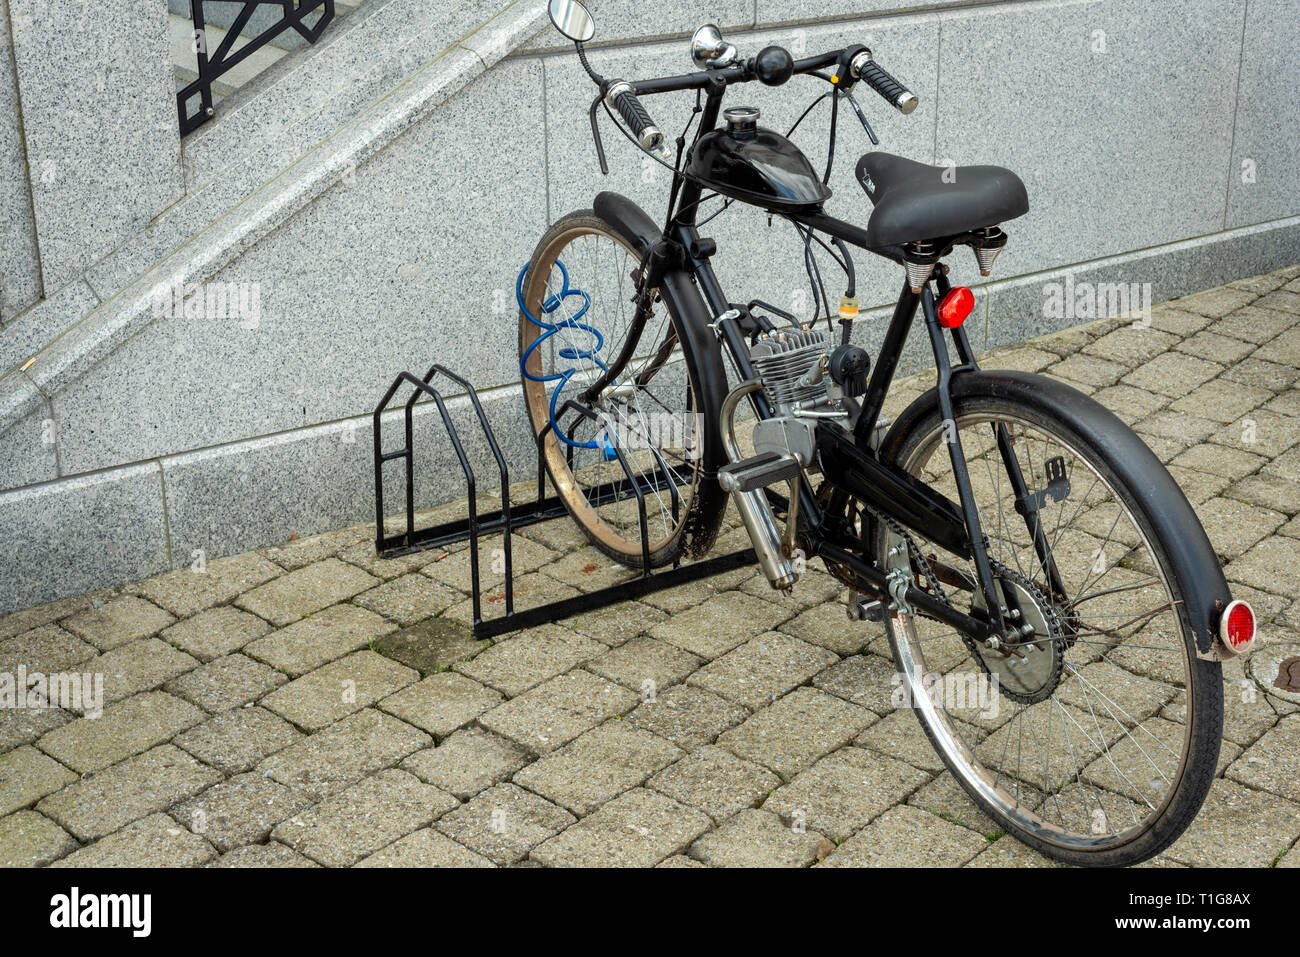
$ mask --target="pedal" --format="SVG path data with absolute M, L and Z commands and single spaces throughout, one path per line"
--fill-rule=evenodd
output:
M 768 452 L 722 466 L 718 472 L 718 480 L 722 488 L 730 492 L 749 492 L 768 487 L 778 482 L 796 479 L 802 473 L 802 467 L 793 455 Z

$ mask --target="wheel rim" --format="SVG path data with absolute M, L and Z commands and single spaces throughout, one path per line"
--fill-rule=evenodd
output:
M 954 691 L 972 679 L 987 681 L 974 653 L 945 625 L 907 615 L 891 615 L 889 622 L 908 696 L 962 782 L 1022 830 L 1060 848 L 1095 851 L 1127 844 L 1151 827 L 1177 791 L 1187 765 L 1191 739 L 1187 708 L 1190 699 L 1191 665 L 1171 587 L 1140 524 L 1101 473 L 1069 440 L 1025 419 L 1002 413 L 974 413 L 958 417 L 957 424 L 991 557 L 1037 583 L 1046 584 L 1022 518 L 1007 506 L 1014 498 L 994 442 L 994 423 L 1008 427 L 1031 492 L 1048 487 L 1045 463 L 1062 456 L 1070 493 L 1043 508 L 1044 531 L 1064 580 L 1067 601 L 1043 599 L 1056 614 L 1074 613 L 1077 636 L 1070 647 L 1063 635 L 1050 640 L 1063 651 L 1061 681 L 1045 699 L 1029 705 L 998 694 L 997 717 L 963 705 Z M 903 468 L 957 499 L 941 426 L 913 450 Z M 971 593 L 948 587 L 948 596 L 962 611 L 970 611 Z M 954 564 L 973 578 L 973 566 L 957 560 Z M 943 675 L 938 696 L 932 690 L 935 672 Z M 898 542 L 891 532 L 884 537 L 884 551 Z M 925 555 L 939 552 L 920 542 Z
M 592 411 L 607 416 L 596 422 L 563 407 L 566 400 L 574 400 L 623 349 L 635 308 L 633 275 L 641 259 L 630 246 L 606 230 L 592 226 L 576 226 L 559 234 L 536 257 L 522 287 L 523 302 L 530 314 L 557 328 L 549 331 L 521 314 L 521 357 L 525 357 L 523 387 L 534 435 L 547 431 L 542 450 L 558 492 L 580 524 L 608 550 L 635 564 L 644 552 L 636 497 L 613 498 L 588 491 L 615 483 L 627 484 L 626 463 L 643 495 L 646 508 L 646 536 L 652 558 L 672 543 L 684 522 L 699 478 L 693 466 L 698 442 L 694 393 L 666 305 L 657 301 L 631 360 Z M 567 381 L 553 378 L 572 369 Z

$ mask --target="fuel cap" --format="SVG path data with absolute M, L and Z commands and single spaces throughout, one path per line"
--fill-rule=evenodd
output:
M 757 123 L 760 117 L 760 110 L 756 107 L 746 106 L 727 108 L 722 112 L 729 131 L 733 133 L 753 133 L 757 128 Z

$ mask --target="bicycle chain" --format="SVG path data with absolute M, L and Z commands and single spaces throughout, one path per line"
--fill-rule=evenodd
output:
M 889 530 L 904 541 L 926 580 L 930 592 L 949 608 L 958 611 L 946 594 L 932 566 L 910 533 L 894 519 L 874 506 L 858 501 L 858 505 L 884 524 Z M 1053 625 L 1057 617 L 1042 590 L 1031 580 L 991 557 L 988 559 L 991 569 L 1000 578 L 1013 580 L 1027 591 L 1049 621 L 1049 630 L 1053 630 Z M 961 632 L 962 640 L 985 674 L 991 674 L 979 644 L 969 635 Z M 1052 642 L 1058 657 L 1062 655 L 1061 642 L 1052 634 Z M 939 621 L 936 617 L 914 608 L 913 613 L 930 620 Z

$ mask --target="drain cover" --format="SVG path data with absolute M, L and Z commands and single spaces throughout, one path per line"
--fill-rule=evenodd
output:
M 1300 645 L 1290 644 L 1286 645 L 1265 645 L 1256 649 L 1247 661 L 1246 666 L 1251 676 L 1266 693 L 1300 705 Z
M 1284 691 L 1295 692 L 1300 692 L 1300 656 L 1295 656 L 1282 661 L 1279 666 L 1279 670 L 1274 682 L 1274 686 Z

